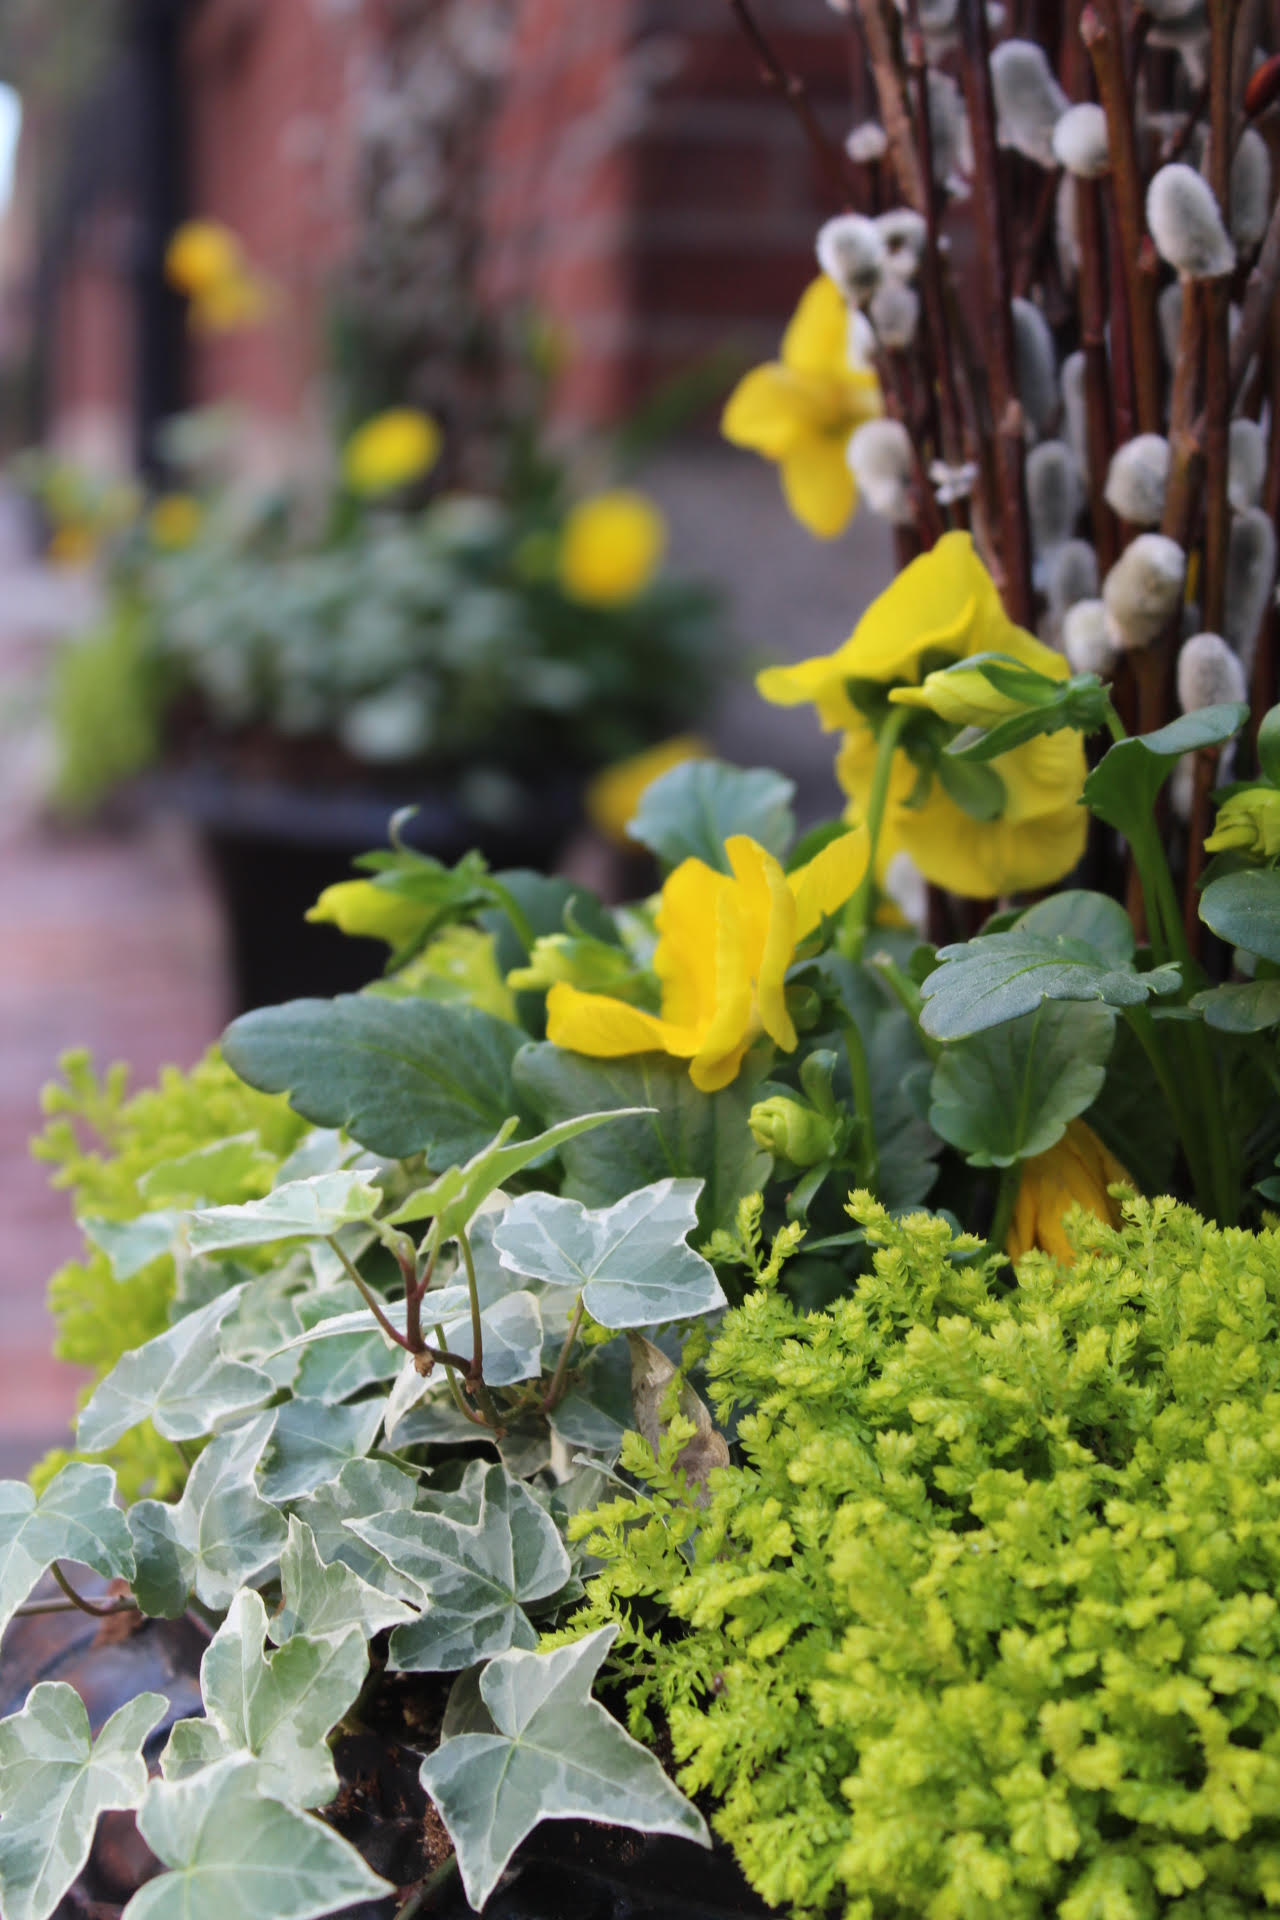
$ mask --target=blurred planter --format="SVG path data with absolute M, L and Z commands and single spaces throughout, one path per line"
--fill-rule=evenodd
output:
M 390 817 L 410 804 L 418 810 L 402 832 L 406 843 L 450 865 L 474 847 L 495 870 L 519 866 L 548 871 L 581 817 L 581 781 L 570 774 L 514 782 L 500 821 L 479 816 L 454 786 L 417 784 L 410 772 L 378 784 L 367 773 L 349 783 L 234 774 L 214 762 L 201 763 L 151 776 L 139 785 L 144 804 L 181 815 L 195 827 L 205 850 L 227 924 L 231 992 L 236 1012 L 304 996 L 326 997 L 362 988 L 380 973 L 387 952 L 382 943 L 350 938 L 331 926 L 308 923 L 304 916 L 326 886 L 351 877 L 354 856 L 387 847 Z

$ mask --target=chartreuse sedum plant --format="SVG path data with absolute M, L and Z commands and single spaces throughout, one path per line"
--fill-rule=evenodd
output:
M 860 1193 L 850 1209 L 876 1249 L 873 1273 L 824 1312 L 798 1312 L 759 1247 L 759 1209 L 748 1207 L 732 1239 L 761 1284 L 724 1321 L 706 1363 L 717 1416 L 736 1421 L 738 1460 L 692 1485 L 676 1460 L 691 1423 L 674 1418 L 658 1452 L 630 1435 L 621 1460 L 639 1486 L 574 1519 L 570 1531 L 602 1564 L 562 1645 L 613 1630 L 612 1662 L 638 1734 L 667 1728 L 681 1784 L 715 1803 L 712 1819 L 756 1889 L 784 1911 L 875 1919 L 1250 1920 L 1280 1899 L 1276 1841 L 1280 1802 L 1280 1607 L 1280 1237 L 1214 1228 L 1173 1200 L 1128 1203 L 1118 1229 L 1075 1218 L 1078 1257 L 1069 1274 L 1044 1254 L 1023 1259 L 1015 1276 L 978 1241 L 920 1213 L 896 1220 Z

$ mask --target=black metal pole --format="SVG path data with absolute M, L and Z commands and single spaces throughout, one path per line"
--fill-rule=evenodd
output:
M 162 478 L 164 464 L 160 450 L 160 428 L 185 405 L 186 393 L 185 315 L 181 300 L 165 282 L 164 259 L 169 238 L 188 210 L 181 53 L 184 0 L 135 0 L 134 33 L 139 121 L 136 149 L 138 242 L 135 265 L 136 325 L 135 418 L 136 455 L 140 472 L 153 482 Z

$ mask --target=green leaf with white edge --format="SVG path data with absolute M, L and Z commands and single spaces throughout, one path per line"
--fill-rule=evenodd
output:
M 285 1519 L 259 1492 L 254 1473 L 275 1425 L 276 1413 L 267 1411 L 212 1441 L 197 1460 L 177 1505 L 151 1500 L 138 1501 L 129 1511 L 128 1524 L 138 1562 L 134 1591 L 145 1613 L 174 1618 L 184 1611 L 193 1590 L 204 1605 L 216 1611 L 225 1610 L 240 1587 L 275 1561 L 288 1534 Z
M 99 1813 L 135 1809 L 144 1795 L 148 1775 L 141 1747 L 168 1710 L 168 1699 L 154 1692 L 141 1693 L 113 1714 L 94 1742 L 86 1709 L 76 1689 L 62 1682 L 36 1684 L 21 1711 L 0 1722 L 0 1911 L 7 1920 L 47 1920 L 82 1871 L 90 1854 Z
M 299 1633 L 271 1652 L 266 1647 L 268 1622 L 264 1603 L 252 1588 L 240 1589 L 202 1659 L 200 1673 L 205 1719 L 176 1724 L 162 1762 L 166 1780 L 179 1780 L 231 1754 L 252 1759 L 259 1791 L 298 1809 L 325 1806 L 339 1789 L 327 1736 L 356 1698 L 368 1670 L 366 1635 L 353 1623 L 344 1634 L 316 1639 Z
M 515 1116 L 509 1117 L 493 1141 L 464 1166 L 448 1169 L 430 1186 L 414 1194 L 390 1216 L 390 1223 L 398 1226 L 431 1218 L 438 1219 L 442 1243 L 465 1229 L 486 1198 L 541 1156 L 558 1151 L 562 1145 L 608 1122 L 653 1111 L 642 1107 L 589 1113 L 560 1123 L 529 1140 L 506 1145 L 519 1123 Z
M 321 1559 L 327 1567 L 344 1566 L 381 1592 L 410 1601 L 421 1598 L 416 1583 L 395 1571 L 385 1557 L 365 1544 L 350 1527 L 350 1522 L 413 1509 L 417 1491 L 417 1477 L 384 1460 L 366 1459 L 349 1463 L 336 1478 L 296 1505 L 293 1513 L 310 1529 Z
M 124 1282 L 135 1277 L 154 1261 L 174 1253 L 185 1214 L 176 1210 L 158 1210 L 140 1215 L 133 1220 L 118 1222 L 90 1216 L 82 1217 L 79 1224 L 87 1240 L 105 1254 L 117 1282 Z
M 1114 1034 L 1115 1014 L 1098 1003 L 1072 1006 L 1047 1001 L 1034 1012 L 946 1048 L 933 1077 L 930 1122 L 938 1133 L 976 1166 L 1005 1166 L 1048 1150 L 1061 1138 L 1069 1121 L 1089 1108 L 1103 1086 Z
M 307 1346 L 302 1351 L 301 1362 L 294 1380 L 294 1391 L 298 1397 L 336 1405 L 370 1385 L 392 1379 L 399 1370 L 402 1354 L 371 1321 L 366 1308 L 366 1331 L 355 1331 Z
M 256 1786 L 257 1768 L 251 1759 L 231 1756 L 191 1777 L 177 1782 L 151 1781 L 138 1814 L 138 1830 L 169 1871 L 146 1883 L 129 1901 L 123 1920 L 292 1920 L 317 1920 L 361 1900 L 383 1898 L 395 1890 L 368 1867 L 351 1845 L 319 1820 L 260 1794 Z
M 494 1232 L 494 1243 L 504 1267 L 531 1278 L 580 1287 L 587 1312 L 602 1326 L 625 1329 L 692 1317 L 728 1305 L 712 1266 L 687 1244 L 687 1236 L 697 1224 L 698 1181 L 666 1179 L 632 1193 L 609 1208 L 590 1211 L 576 1201 L 533 1192 L 513 1202 Z
M 196 1211 L 188 1216 L 188 1245 L 194 1254 L 207 1254 L 298 1238 L 327 1237 L 354 1223 L 371 1220 L 384 1198 L 366 1171 L 342 1171 L 318 1175 L 276 1188 L 261 1199 L 243 1204 Z
M 1154 804 L 1163 785 L 1184 753 L 1223 745 L 1235 736 L 1248 716 L 1248 706 L 1234 703 L 1205 707 L 1182 716 L 1161 729 L 1115 743 L 1085 781 L 1082 798 L 1091 811 L 1130 840 L 1150 832 Z
M 923 1031 L 940 1040 L 958 1040 L 1007 1023 L 1050 1001 L 1101 1002 L 1114 1007 L 1144 1004 L 1151 994 L 1174 993 L 1182 981 L 1178 967 L 1170 964 L 1142 974 L 1118 953 L 1118 926 L 1109 924 L 1107 915 L 1091 914 L 1109 945 L 1101 951 L 1086 940 L 1061 931 L 1063 916 L 1046 915 L 1043 932 L 1029 914 L 1012 929 L 939 949 L 939 967 L 923 982 Z
M 195 1439 L 216 1431 L 220 1424 L 270 1400 L 277 1388 L 271 1376 L 258 1368 L 223 1357 L 220 1347 L 220 1325 L 242 1301 L 244 1289 L 241 1285 L 214 1299 L 141 1347 L 127 1352 L 99 1385 L 77 1419 L 77 1441 L 82 1452 L 102 1452 L 143 1420 L 150 1419 L 163 1437 L 178 1441 Z
M 260 1476 L 260 1491 L 273 1505 L 303 1498 L 327 1482 L 336 1479 L 346 1464 L 369 1454 L 382 1421 L 385 1402 L 379 1397 L 339 1406 L 294 1397 L 279 1408 Z
M 1189 1004 L 1193 1010 L 1202 1014 L 1208 1026 L 1220 1032 L 1243 1034 L 1259 1032 L 1280 1025 L 1280 980 L 1268 979 L 1221 985 L 1195 994 Z
M 477 1273 L 477 1294 L 480 1299 L 483 1371 L 486 1384 L 496 1388 L 539 1377 L 543 1369 L 544 1331 L 538 1299 L 530 1290 L 510 1291 L 512 1277 L 499 1269 L 504 1286 L 497 1290 L 497 1297 L 486 1298 L 488 1276 Z M 473 1356 L 474 1332 L 469 1298 L 463 1290 L 455 1287 L 440 1295 L 426 1295 L 424 1329 L 429 1342 L 469 1361 Z M 403 1444 L 400 1429 L 407 1415 L 431 1390 L 437 1378 L 420 1374 L 412 1360 L 405 1360 L 385 1406 L 384 1426 L 387 1446 Z M 442 1308 L 446 1299 L 453 1304 L 446 1314 Z
M 413 997 L 395 999 L 380 995 L 342 995 L 330 1001 L 305 999 L 247 1013 L 231 1025 L 222 1041 L 225 1059 L 250 1086 L 287 1095 L 296 1111 L 321 1125 L 342 1127 L 373 1152 L 399 1159 L 423 1152 L 432 1168 L 451 1166 L 484 1149 L 515 1106 L 510 1067 L 525 1037 L 517 1028 L 477 1009 L 448 1006 Z
M 267 1184 L 276 1169 L 276 1157 L 264 1151 L 255 1131 L 232 1135 L 152 1167 L 138 1182 L 138 1189 L 152 1206 L 214 1206 L 239 1200 L 255 1180 Z
M 114 1503 L 116 1476 L 107 1466 L 71 1462 L 60 1471 L 38 1497 L 24 1481 L 0 1480 L 0 1637 L 14 1613 L 55 1559 L 81 1562 L 106 1577 L 133 1579 L 135 1560 L 125 1516 Z
M 680 764 L 650 783 L 627 830 L 630 837 L 651 850 L 667 866 L 674 867 L 690 856 L 698 858 L 715 871 L 730 872 L 724 843 L 730 836 L 746 834 L 782 861 L 796 833 L 793 811 L 794 782 L 769 769 L 743 770 L 716 760 L 697 760 Z
M 449 1512 L 396 1512 L 348 1522 L 350 1529 L 417 1585 L 424 1611 L 418 1622 L 395 1629 L 390 1642 L 390 1665 L 402 1671 L 453 1671 L 512 1646 L 534 1648 L 539 1638 L 527 1612 L 560 1591 L 570 1577 L 571 1563 L 555 1523 L 521 1483 L 513 1479 L 501 1465 L 472 1464 L 463 1483 L 460 1518 Z
M 699 1204 L 699 1229 L 705 1234 L 732 1223 L 739 1200 L 765 1187 L 772 1170 L 772 1157 L 753 1140 L 747 1122 L 760 1074 L 748 1062 L 732 1085 L 710 1096 L 693 1087 L 686 1063 L 655 1054 L 610 1061 L 588 1059 L 547 1043 L 526 1045 L 516 1061 L 515 1077 L 518 1090 L 548 1123 L 603 1109 L 652 1108 L 653 1112 L 568 1142 L 560 1153 L 566 1176 L 561 1192 L 590 1206 L 606 1205 L 668 1174 L 705 1181 Z
M 481 1909 L 517 1846 L 541 1819 L 582 1818 L 711 1844 L 703 1818 L 664 1773 L 657 1760 L 591 1698 L 591 1686 L 618 1630 L 611 1625 L 546 1654 L 512 1650 L 491 1661 L 479 1679 L 479 1691 L 493 1730 L 462 1733 L 445 1739 L 422 1767 L 421 1780 L 454 1841 L 466 1894 L 474 1910 Z
M 270 1637 L 281 1644 L 300 1634 L 314 1640 L 341 1638 L 353 1627 L 359 1627 L 366 1639 L 385 1629 L 414 1620 L 414 1611 L 402 1600 L 382 1592 L 341 1563 L 324 1564 L 311 1529 L 295 1515 L 290 1518 L 288 1539 L 280 1560 L 281 1604 L 269 1622 Z
M 1269 961 L 1280 961 L 1280 871 L 1272 869 L 1243 869 L 1211 882 L 1201 896 L 1199 910 L 1201 919 L 1225 941 Z

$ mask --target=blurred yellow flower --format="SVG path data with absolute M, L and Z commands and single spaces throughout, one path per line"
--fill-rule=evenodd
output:
M 430 921 L 432 909 L 363 878 L 330 885 L 305 915 L 308 922 L 334 925 L 345 935 L 382 940 L 395 949 L 421 931 Z
M 707 743 L 696 735 L 680 735 L 665 740 L 605 768 L 588 783 L 585 796 L 586 811 L 591 824 L 608 839 L 621 846 L 633 846 L 626 831 L 647 789 L 664 773 L 691 760 L 707 758 L 711 751 Z
M 666 547 L 667 533 L 664 518 L 651 500 L 632 490 L 613 490 L 580 503 L 570 510 L 563 525 L 558 564 L 560 586 L 568 597 L 588 605 L 610 607 L 625 604 L 644 590 L 656 573 Z
M 352 434 L 343 452 L 343 474 L 350 489 L 360 495 L 373 497 L 399 489 L 425 476 L 436 463 L 442 446 L 442 432 L 433 417 L 415 408 L 394 408 L 374 416 Z
M 556 1045 L 595 1057 L 610 1058 L 658 1050 L 689 1061 L 692 1083 L 705 1093 L 718 1090 L 735 1079 L 747 1049 L 763 1030 L 786 1052 L 796 1047 L 796 1033 L 786 1007 L 784 981 L 799 943 L 852 895 L 866 870 L 870 847 L 866 830 L 858 828 L 829 843 L 807 866 L 787 876 L 773 856 L 746 835 L 731 836 L 725 845 L 732 872 L 724 875 L 691 857 L 674 870 L 662 889 L 654 967 L 661 983 L 661 1013 L 656 1015 L 610 996 L 587 993 L 563 982 L 553 985 L 547 997 L 547 1036 Z
M 846 527 L 857 505 L 857 488 L 845 454 L 854 429 L 883 412 L 881 389 L 873 369 L 855 363 L 850 352 L 850 315 L 835 284 L 823 274 L 808 286 L 784 335 L 780 360 L 754 368 L 738 384 L 725 407 L 721 431 L 732 444 L 748 448 L 777 463 L 787 504 L 795 517 L 818 538 L 833 538 Z
M 851 697 L 850 682 L 911 687 L 941 661 L 963 659 L 975 653 L 999 652 L 1055 680 L 1068 676 L 1068 663 L 1008 620 L 993 582 L 966 533 L 951 532 L 905 569 L 866 612 L 848 641 L 833 654 L 762 672 L 756 683 L 763 697 L 778 705 L 814 704 L 823 727 L 847 730 L 836 764 L 837 777 L 862 817 L 870 796 L 878 742 L 872 726 Z M 1079 802 L 1086 770 L 1082 740 L 1072 729 L 1037 737 L 988 763 L 1005 788 L 1005 805 L 998 819 L 978 820 L 951 798 L 935 773 L 921 798 L 921 771 L 905 749 L 895 752 L 877 858 L 878 875 L 897 851 L 907 852 L 926 880 L 968 897 L 985 898 L 1049 885 L 1071 870 L 1083 853 L 1088 817 Z
M 191 321 L 196 330 L 209 333 L 231 333 L 252 328 L 261 322 L 269 309 L 270 299 L 266 282 L 247 270 L 236 276 L 216 283 L 192 298 L 190 313 Z
M 1116 1228 L 1122 1223 L 1119 1203 L 1106 1191 L 1109 1185 L 1135 1186 L 1130 1174 L 1082 1119 L 1071 1120 L 1062 1139 L 1054 1146 L 1024 1163 L 1012 1220 L 1004 1249 L 1014 1261 L 1032 1249 L 1041 1249 L 1068 1266 L 1077 1258 L 1064 1226 L 1064 1218 L 1074 1205 Z
M 239 238 L 225 225 L 211 220 L 193 219 L 179 226 L 170 239 L 165 258 L 165 274 L 170 285 L 189 298 L 196 298 L 223 284 L 239 277 L 245 271 L 245 261 Z
M 155 546 L 165 551 L 179 551 L 189 546 L 199 533 L 203 517 L 202 507 L 195 498 L 186 494 L 174 493 L 161 496 L 153 505 L 148 516 L 147 525 L 149 536 Z
M 93 529 L 87 525 L 68 522 L 57 527 L 50 537 L 46 549 L 46 557 L 51 564 L 59 569 L 72 570 L 87 568 L 96 560 L 99 548 L 99 538 Z
M 1232 850 L 1244 851 L 1267 860 L 1275 859 L 1280 853 L 1280 790 L 1264 785 L 1255 785 L 1228 796 L 1219 807 L 1213 833 L 1204 842 L 1206 850 L 1213 853 Z

